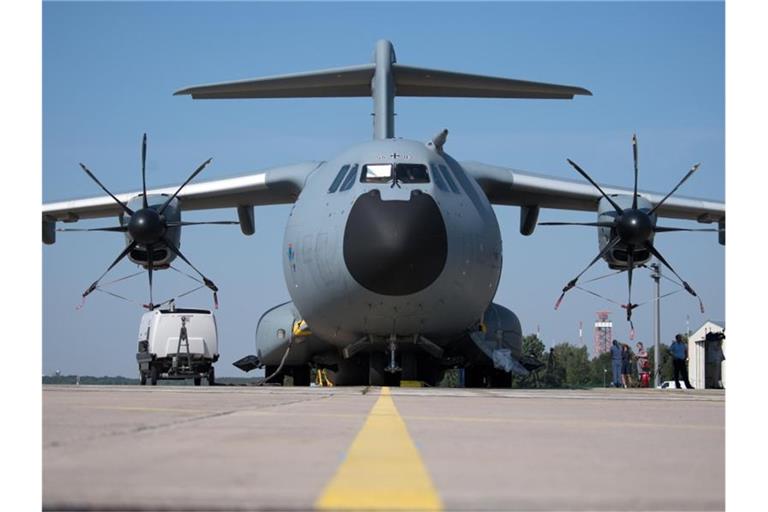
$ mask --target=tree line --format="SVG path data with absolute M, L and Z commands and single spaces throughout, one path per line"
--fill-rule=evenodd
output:
M 534 357 L 545 364 L 536 373 L 525 378 L 513 377 L 513 387 L 531 387 L 566 388 L 597 387 L 608 386 L 612 380 L 611 367 L 611 352 L 606 352 L 590 359 L 587 346 L 576 346 L 566 342 L 560 343 L 546 350 L 544 343 L 534 334 L 524 336 L 522 346 L 523 354 Z M 673 373 L 672 357 L 668 345 L 660 343 L 660 366 L 659 371 L 662 381 L 672 379 Z M 649 357 L 650 369 L 654 368 L 655 354 L 654 346 L 646 347 Z M 636 342 L 629 342 L 630 348 L 634 351 Z M 637 381 L 636 375 L 632 378 Z

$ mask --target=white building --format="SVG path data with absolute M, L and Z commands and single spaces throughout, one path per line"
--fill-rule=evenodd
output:
M 703 390 L 706 386 L 706 348 L 704 343 L 706 334 L 712 332 L 717 333 L 725 331 L 725 322 L 708 320 L 694 332 L 689 336 L 688 345 L 689 365 L 688 363 L 689 379 L 694 388 Z M 722 360 L 721 367 L 721 378 L 722 386 L 725 387 L 726 377 L 726 362 Z M 722 352 L 726 353 L 726 340 L 722 340 Z

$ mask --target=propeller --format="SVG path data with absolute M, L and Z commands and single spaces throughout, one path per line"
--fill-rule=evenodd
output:
M 654 256 L 678 278 L 687 292 L 698 299 L 703 312 L 701 300 L 691 286 L 680 277 L 653 245 L 653 238 L 656 233 L 687 231 L 722 231 L 718 229 L 692 229 L 655 226 L 655 211 L 687 181 L 698 169 L 701 164 L 695 164 L 675 187 L 660 201 L 649 210 L 645 208 L 638 208 L 638 150 L 637 135 L 633 134 L 632 141 L 634 172 L 634 182 L 632 204 L 630 208 L 621 208 L 578 164 L 567 158 L 568 163 L 580 174 L 595 187 L 614 209 L 617 215 L 612 221 L 579 223 L 575 222 L 540 222 L 541 226 L 558 226 L 569 225 L 611 228 L 611 239 L 586 268 L 573 279 L 567 283 L 555 305 L 556 310 L 568 291 L 576 286 L 578 280 L 591 266 L 617 246 L 627 249 L 627 260 L 628 299 L 626 304 L 621 304 L 627 314 L 627 319 L 631 325 L 632 312 L 639 305 L 632 302 L 633 271 L 636 265 L 634 252 L 639 249 L 648 251 Z
M 151 310 L 157 306 L 153 304 L 153 275 L 156 265 L 155 251 L 166 248 L 184 261 L 201 276 L 203 282 L 214 294 L 214 301 L 217 302 L 216 294 L 218 287 L 198 270 L 181 252 L 167 236 L 168 229 L 197 225 L 220 225 L 239 224 L 235 221 L 187 222 L 178 221 L 168 222 L 164 214 L 167 208 L 187 184 L 195 178 L 212 160 L 210 158 L 197 167 L 193 172 L 163 204 L 159 207 L 149 205 L 147 194 L 146 177 L 147 133 L 142 137 L 141 162 L 142 186 L 142 208 L 134 211 L 109 191 L 83 163 L 79 165 L 87 175 L 120 206 L 122 211 L 129 216 L 126 225 L 85 229 L 64 228 L 57 231 L 95 231 L 127 233 L 131 241 L 100 277 L 89 286 L 82 295 L 83 299 L 98 288 L 99 283 L 111 269 L 135 249 L 140 247 L 146 250 L 147 255 L 146 268 L 148 272 L 149 292 L 149 303 L 144 306 Z

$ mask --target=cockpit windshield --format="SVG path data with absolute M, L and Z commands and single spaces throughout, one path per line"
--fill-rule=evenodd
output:
M 426 165 L 421 164 L 403 163 L 394 164 L 387 163 L 385 164 L 369 164 L 365 165 L 361 177 L 361 181 L 367 183 L 386 183 L 393 181 L 399 183 L 408 184 L 429 183 L 430 181 Z

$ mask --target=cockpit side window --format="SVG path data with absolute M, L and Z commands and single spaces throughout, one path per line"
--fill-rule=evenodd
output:
M 459 191 L 448 170 L 445 165 L 440 164 L 439 168 L 442 173 L 444 178 L 452 192 L 457 193 L 458 195 Z
M 358 164 L 354 164 L 349 170 L 345 179 L 339 191 L 344 191 L 349 190 L 353 186 L 356 176 L 358 168 Z
M 349 164 L 342 166 L 329 188 L 327 193 L 333 193 L 337 190 L 350 166 Z
M 436 185 L 441 191 L 446 191 L 448 190 L 444 181 L 440 173 L 435 164 L 430 164 L 430 170 Z

